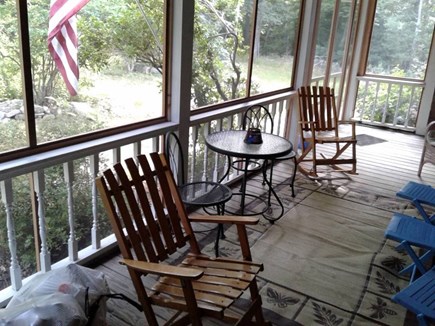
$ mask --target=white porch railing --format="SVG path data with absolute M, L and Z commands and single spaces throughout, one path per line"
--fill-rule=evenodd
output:
M 161 137 L 171 130 L 177 130 L 178 125 L 168 122 L 114 136 L 108 137 L 7 162 L 0 163 L 0 216 L 4 216 L 5 225 L 0 225 L 0 229 L 7 230 L 0 240 L 7 242 L 8 251 L 0 253 L 0 264 L 6 268 L 0 271 L 0 306 L 4 306 L 14 293 L 35 275 L 75 262 L 81 264 L 91 261 L 115 246 L 115 239 L 100 206 L 94 181 L 99 171 L 128 157 L 162 150 Z M 227 163 L 224 158 L 208 150 L 204 143 L 204 135 L 214 131 L 235 128 L 239 128 L 242 112 L 252 104 L 261 104 L 267 107 L 274 116 L 275 128 L 274 133 L 286 137 L 289 114 L 289 100 L 292 93 L 288 93 L 268 98 L 192 116 L 190 131 L 188 168 L 190 180 L 219 180 Z M 22 243 L 23 223 L 34 232 L 35 243 Z M 53 247 L 51 240 L 54 232 L 62 232 L 61 248 Z M 24 263 L 24 254 L 29 261 L 29 252 L 34 254 L 32 263 Z M 228 181 L 233 180 L 238 175 L 230 174 Z
M 384 78 L 364 76 L 365 77 L 358 77 L 359 84 L 356 108 L 354 112 L 354 119 L 358 120 L 364 123 L 373 125 L 412 131 L 415 130 L 421 95 L 424 86 L 424 82 L 392 78 Z
M 1 225 L 0 229 L 7 230 L 7 244 L 9 251 L 0 252 L 1 264 L 5 269 L 0 271 L 2 280 L 0 295 L 0 306 L 4 306 L 16 290 L 38 273 L 64 266 L 71 262 L 83 264 L 103 253 L 116 244 L 110 228 L 103 218 L 104 214 L 100 208 L 96 187 L 94 181 L 99 171 L 130 156 L 161 150 L 161 138 L 167 131 L 177 129 L 174 123 L 164 123 L 150 127 L 77 145 L 67 147 L 0 164 L 1 213 L 5 216 L 6 225 Z M 34 244 L 24 243 L 19 234 L 23 235 L 23 228 L 33 226 L 35 237 Z M 54 247 L 50 242 L 54 232 L 60 232 L 64 237 L 60 248 Z M 77 205 L 86 206 L 81 212 L 89 212 L 84 216 L 80 216 L 80 227 L 78 223 Z M 33 262 L 23 267 L 24 253 L 28 261 L 32 252 L 36 252 Z M 55 197 L 55 193 L 64 195 Z

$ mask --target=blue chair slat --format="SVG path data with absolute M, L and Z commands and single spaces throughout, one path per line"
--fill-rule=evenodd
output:
M 405 240 L 416 246 L 428 249 L 435 249 L 435 226 L 429 225 L 418 219 L 404 214 L 395 213 L 385 231 L 385 237 L 393 240 L 399 242 Z
M 410 181 L 400 190 L 396 194 L 398 197 L 406 199 L 411 201 L 425 220 L 426 222 L 433 223 L 435 222 L 435 214 L 431 216 L 426 212 L 422 205 L 427 205 L 435 207 L 435 189 L 429 185 L 427 185 Z
M 415 281 L 408 285 L 408 286 L 392 297 L 392 300 L 402 305 L 407 309 L 413 312 L 418 316 L 419 324 L 422 325 L 427 325 L 427 319 L 435 320 L 435 266 Z
M 412 271 L 411 281 L 415 278 L 415 274 L 417 269 L 423 274 L 428 270 L 424 265 L 425 262 L 435 254 L 435 226 L 424 222 L 424 221 L 399 213 L 395 213 L 386 229 L 384 234 L 386 238 L 399 242 L 398 249 L 404 249 L 413 260 L 413 264 L 406 267 L 399 273 L 403 274 Z M 419 257 L 411 246 L 422 248 L 428 250 L 423 255 Z

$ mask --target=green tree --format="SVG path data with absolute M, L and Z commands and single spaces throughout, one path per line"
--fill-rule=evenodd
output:
M 125 1 L 115 14 L 113 12 L 108 21 L 111 31 L 111 42 L 114 48 L 114 52 L 124 58 L 131 64 L 130 69 L 137 63 L 141 63 L 153 68 L 160 73 L 163 73 L 163 55 L 164 33 L 164 9 L 162 0 L 136 1 Z
M 295 45 L 294 38 L 296 35 L 295 30 L 298 26 L 294 24 L 298 21 L 299 10 L 295 10 L 295 8 L 299 8 L 301 2 L 297 0 L 287 1 L 289 0 L 266 0 L 259 3 L 259 13 L 257 21 L 256 42 L 255 40 L 256 55 L 277 55 L 281 56 L 294 54 L 294 50 L 293 46 Z M 292 33 L 288 33 L 289 30 L 294 32 Z
M 220 0 L 214 1 L 203 0 L 195 2 L 195 20 L 194 24 L 195 44 L 195 54 L 193 63 L 192 96 L 197 106 L 228 100 L 243 96 L 245 89 L 245 80 L 241 75 L 241 69 L 236 61 L 237 57 L 244 53 L 242 29 L 243 23 L 242 17 L 236 13 L 240 12 L 241 1 L 235 0 Z M 125 2 L 109 20 L 112 33 L 111 43 L 115 49 L 115 53 L 127 59 L 128 62 L 141 63 L 162 73 L 163 61 L 163 28 L 163 0 L 145 1 L 141 0 Z
M 195 37 L 192 84 L 192 95 L 195 103 L 198 107 L 212 103 L 234 99 L 244 96 L 246 92 L 245 86 L 246 78 L 242 76 L 242 71 L 238 58 L 246 55 L 246 49 L 243 36 L 244 16 L 240 13 L 244 2 L 235 0 L 218 0 L 212 1 L 204 0 L 196 2 L 195 11 L 194 33 Z
M 397 69 L 405 71 L 405 77 L 418 78 L 423 79 L 434 27 L 435 7 L 433 0 L 425 0 L 402 2 L 391 0 L 381 0 L 377 2 L 376 16 L 371 39 L 368 70 L 377 74 L 390 75 Z

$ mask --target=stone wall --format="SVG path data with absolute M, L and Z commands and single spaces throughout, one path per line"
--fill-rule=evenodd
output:
M 84 102 L 70 102 L 69 107 L 61 109 L 57 104 L 54 99 L 49 98 L 46 101 L 47 104 L 43 106 L 39 105 L 34 105 L 35 111 L 35 115 L 36 119 L 52 119 L 54 118 L 63 111 L 63 113 L 69 114 L 75 116 L 81 115 L 86 116 L 92 111 L 90 105 Z M 23 100 L 19 99 L 13 99 L 0 102 L 0 122 L 6 122 L 9 120 L 24 120 L 24 109 Z
M 8 100 L 0 103 L 0 121 L 4 122 L 8 120 L 24 120 L 24 111 L 23 100 L 17 99 L 12 100 Z M 56 114 L 57 108 L 50 108 L 46 106 L 35 105 L 35 114 L 36 118 L 54 118 Z

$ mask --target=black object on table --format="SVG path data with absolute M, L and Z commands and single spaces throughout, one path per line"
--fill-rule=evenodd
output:
M 263 142 L 260 144 L 248 144 L 244 142 L 246 134 L 246 130 L 230 130 L 226 131 L 222 131 L 210 134 L 206 138 L 206 145 L 215 152 L 226 155 L 228 157 L 233 157 L 246 158 L 245 163 L 241 190 L 239 194 L 241 197 L 241 215 L 245 215 L 245 196 L 258 197 L 254 195 L 246 193 L 247 176 L 249 161 L 259 159 L 269 160 L 272 162 L 271 167 L 270 176 L 272 175 L 273 163 L 274 159 L 291 153 L 293 149 L 293 145 L 289 140 L 277 135 L 266 133 L 262 133 L 262 138 Z M 276 193 L 272 186 L 271 181 L 266 179 L 266 182 L 269 188 L 267 206 L 270 207 L 271 195 L 273 194 L 281 208 L 281 213 L 278 217 L 268 216 L 264 214 L 265 211 L 261 212 L 266 219 L 273 223 L 284 215 L 284 207 L 279 197 Z M 230 164 L 228 164 L 229 168 L 225 173 L 221 180 L 222 180 L 229 174 Z

